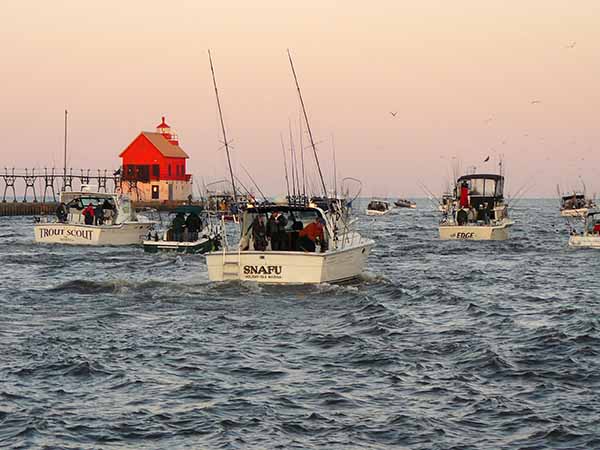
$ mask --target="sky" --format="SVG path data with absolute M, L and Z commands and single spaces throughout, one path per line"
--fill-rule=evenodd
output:
M 586 184 L 588 191 L 600 193 L 600 3 L 596 0 L 497 0 L 341 1 L 223 0 L 219 2 L 134 0 L 0 1 L 3 23 L 0 32 L 3 60 L 0 76 L 0 121 L 3 138 L 0 167 L 62 167 L 64 109 L 69 109 L 69 167 L 114 169 L 120 165 L 118 155 L 142 130 L 153 131 L 163 115 L 180 136 L 180 144 L 190 156 L 188 170 L 199 183 L 223 179 L 227 170 L 207 51 L 211 48 L 229 141 L 233 144 L 234 165 L 241 180 L 251 185 L 241 166 L 246 167 L 264 192 L 274 195 L 285 192 L 281 134 L 288 148 L 290 123 L 295 146 L 299 148 L 299 102 L 285 50 L 291 50 L 327 183 L 333 181 L 333 147 L 336 154 L 338 180 L 347 176 L 361 179 L 364 196 L 423 196 L 422 185 L 439 194 L 451 180 L 454 166 L 473 167 L 482 172 L 496 172 L 498 158 L 503 157 L 509 196 L 524 188 L 526 197 L 555 197 L 557 183 L 565 191 Z

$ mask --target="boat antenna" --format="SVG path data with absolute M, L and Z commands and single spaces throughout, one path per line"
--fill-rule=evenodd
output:
M 303 100 L 300 88 L 294 67 L 290 51 L 288 48 L 287 52 L 291 68 L 294 78 L 298 93 L 299 98 L 301 105 L 304 117 L 312 148 L 322 187 L 325 199 L 327 199 L 328 195 L 323 176 L 318 157 L 315 144 L 309 122 L 305 106 Z
M 286 185 L 287 189 L 288 203 L 291 204 L 290 189 L 288 174 L 287 164 L 286 159 L 287 161 L 284 142 L 282 133 L 280 133 L 280 137 L 282 150 L 283 161 L 284 165 L 285 175 Z
M 301 116 L 299 111 L 299 130 L 300 134 L 299 137 L 300 141 L 299 141 L 301 156 L 302 183 L 302 189 L 303 201 L 306 201 L 306 180 L 305 173 L 304 156 L 304 152 L 302 136 L 303 134 L 302 125 L 302 121 Z
M 68 122 L 68 113 L 67 109 L 65 109 L 64 114 L 64 147 L 63 170 L 63 192 L 66 191 L 66 180 L 67 152 Z
M 266 197 L 253 178 L 247 169 L 242 165 L 241 166 L 242 168 L 251 181 L 263 198 L 264 202 L 268 202 L 267 198 Z
M 209 59 L 213 82 L 219 114 L 220 120 L 227 157 L 228 165 L 230 173 L 231 181 L 233 192 L 234 201 L 237 207 L 238 202 L 235 182 L 235 178 L 233 172 L 232 167 L 228 140 L 227 140 L 222 111 L 220 103 L 214 70 L 210 49 L 209 48 L 208 53 Z
M 336 158 L 335 143 L 333 133 L 331 136 L 332 143 L 333 159 L 333 167 L 334 171 L 333 175 L 334 187 L 334 196 L 337 200 L 337 175 Z
M 291 126 L 291 120 L 288 120 L 289 133 L 290 147 L 290 156 L 292 167 L 292 192 L 296 203 L 297 197 L 300 193 L 300 189 L 299 185 L 297 164 L 296 155 Z

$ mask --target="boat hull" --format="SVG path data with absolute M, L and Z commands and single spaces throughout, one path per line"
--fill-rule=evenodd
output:
M 505 240 L 509 238 L 509 228 L 513 223 L 507 223 L 499 225 L 489 225 L 491 226 L 479 225 L 464 226 L 454 225 L 440 225 L 439 230 L 440 240 Z
M 270 284 L 308 284 L 341 282 L 355 278 L 361 274 L 366 264 L 367 258 L 374 243 L 370 240 L 365 240 L 361 244 L 345 249 L 321 253 L 274 251 L 259 252 L 255 251 L 243 251 L 211 252 L 206 255 L 209 279 L 215 281 L 239 280 Z
M 596 248 L 600 249 L 600 236 L 598 235 L 590 236 L 592 235 L 572 235 L 569 239 L 569 246 L 579 248 Z
M 560 213 L 561 217 L 585 217 L 588 211 L 588 208 L 580 208 L 578 209 L 562 209 Z
M 188 242 L 168 241 L 158 240 L 160 241 L 147 240 L 143 241 L 143 247 L 145 251 L 149 253 L 168 252 L 172 252 L 192 254 L 202 254 L 214 250 L 215 245 L 213 239 L 203 239 L 199 241 Z
M 152 222 L 127 222 L 117 225 L 89 225 L 79 224 L 45 223 L 34 225 L 35 241 L 39 243 L 77 245 L 107 246 L 114 245 L 133 245 L 141 243 L 147 235 L 154 223 Z
M 392 210 L 390 209 L 389 209 L 385 211 L 373 210 L 368 210 L 367 208 L 366 213 L 366 215 L 369 216 L 382 216 L 387 214 Z

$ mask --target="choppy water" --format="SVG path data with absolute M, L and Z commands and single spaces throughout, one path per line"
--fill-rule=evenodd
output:
M 351 286 L 264 287 L 253 284 L 209 284 L 202 256 L 145 255 L 140 248 L 82 248 L 33 245 L 31 218 L 0 218 L 0 448 L 173 449 L 181 448 L 476 449 L 600 449 L 600 324 L 599 320 L 600 252 L 568 249 L 566 229 L 558 215 L 556 201 L 523 201 L 512 215 L 517 221 L 510 242 L 438 242 L 435 218 L 423 200 L 416 211 L 403 210 L 375 220 L 361 215 L 359 227 L 377 241 L 364 278 Z

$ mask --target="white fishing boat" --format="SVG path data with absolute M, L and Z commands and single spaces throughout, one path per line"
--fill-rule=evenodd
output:
M 504 203 L 503 193 L 504 185 L 504 176 L 495 174 L 470 174 L 458 178 L 454 192 L 454 199 L 450 202 L 451 210 L 444 211 L 439 227 L 440 240 L 504 240 L 509 238 L 509 228 L 515 223 L 508 218 L 508 205 Z
M 211 252 L 206 255 L 209 279 L 213 281 L 237 280 L 276 284 L 332 283 L 354 279 L 362 273 L 374 241 L 363 237 L 351 228 L 351 223 L 344 221 L 345 213 L 341 209 L 342 205 L 338 203 L 325 212 L 313 204 L 305 206 L 283 205 L 268 205 L 249 208 L 243 213 L 241 224 L 241 238 L 239 244 L 232 248 L 225 244 L 222 251 Z M 257 250 L 252 224 L 259 215 L 266 219 L 276 211 L 287 217 L 287 224 L 284 232 L 283 249 L 273 250 L 271 240 L 263 250 Z M 299 230 L 304 229 L 318 218 L 324 221 L 323 238 L 312 251 L 303 247 Z
M 388 214 L 391 210 L 390 203 L 384 200 L 371 200 L 367 206 L 366 211 L 366 215 L 371 216 L 382 216 Z
M 62 192 L 56 218 L 42 217 L 34 227 L 35 241 L 39 243 L 105 246 L 109 245 L 132 245 L 141 243 L 155 223 L 137 216 L 128 196 L 112 193 L 103 193 L 91 191 L 91 187 L 83 186 L 81 192 Z M 94 210 L 95 217 L 87 223 L 84 212 L 88 207 Z
M 560 215 L 563 217 L 578 217 L 585 218 L 588 210 L 596 207 L 595 203 L 592 199 L 586 198 L 585 192 L 573 192 L 571 193 L 560 195 Z
M 143 247 L 146 252 L 153 253 L 166 252 L 189 253 L 198 254 L 220 249 L 221 244 L 222 228 L 213 222 L 208 214 L 204 214 L 201 207 L 193 205 L 184 205 L 178 207 L 170 213 L 174 215 L 166 228 L 161 230 L 156 229 L 150 233 L 147 239 L 143 241 Z
M 314 141 L 291 57 L 288 52 L 289 59 L 305 121 L 322 190 L 321 203 L 307 202 L 304 187 L 301 201 L 296 201 L 289 191 L 286 204 L 249 205 L 242 215 L 240 223 L 240 239 L 238 244 L 230 246 L 225 235 L 223 250 L 206 254 L 209 280 L 214 281 L 238 280 L 272 284 L 296 284 L 341 282 L 358 277 L 363 271 L 374 241 L 363 237 L 353 229 L 349 211 L 352 201 L 331 198 L 325 185 Z M 233 192 L 234 201 L 238 201 L 228 144 L 210 52 L 209 57 Z M 300 182 L 292 183 L 292 192 L 300 193 Z M 299 174 L 293 166 L 292 173 Z
M 580 248 L 596 248 L 600 249 L 600 210 L 596 209 L 589 209 L 585 215 L 585 223 L 583 231 L 580 234 L 572 231 L 569 241 L 569 246 Z

